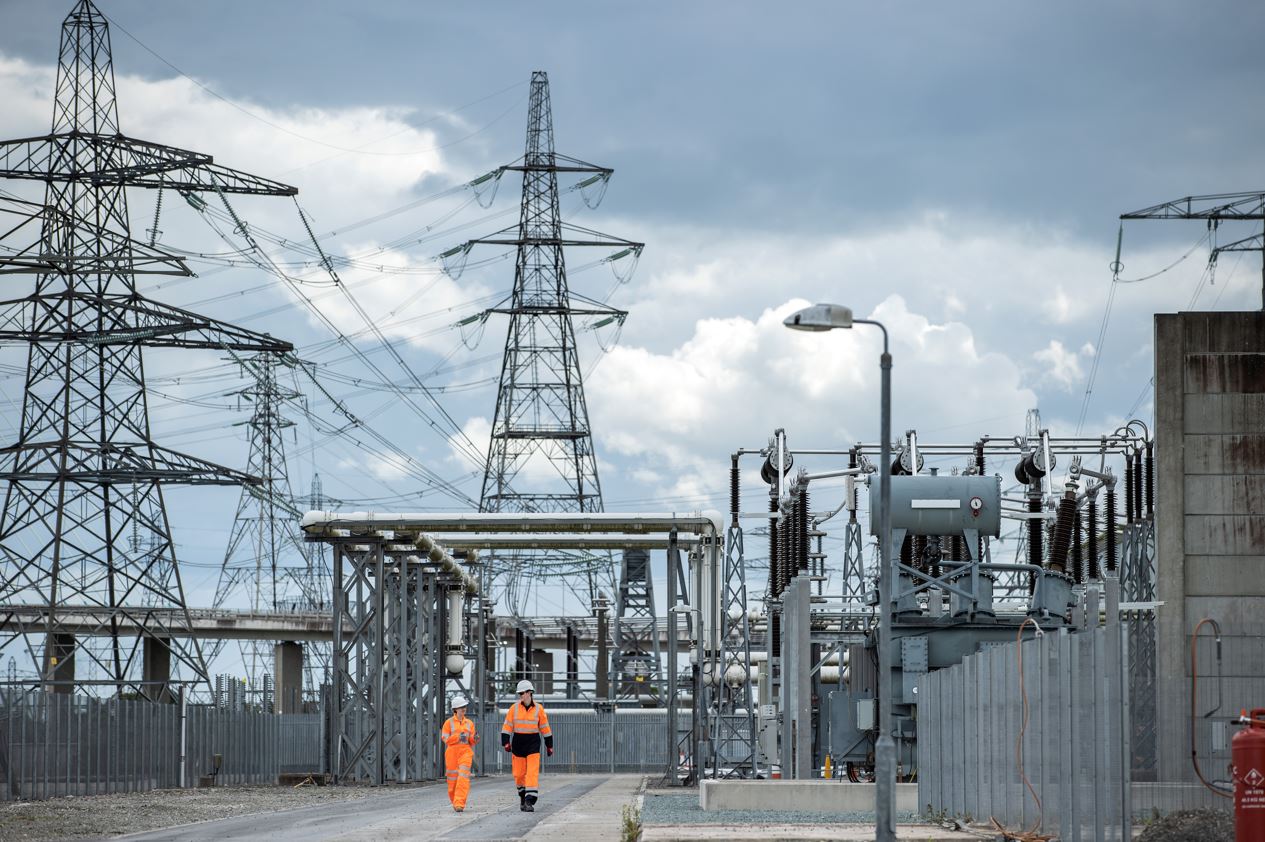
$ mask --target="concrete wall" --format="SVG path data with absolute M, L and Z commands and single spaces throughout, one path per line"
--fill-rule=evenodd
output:
M 1189 702 L 1182 679 L 1188 675 L 1188 635 L 1201 617 L 1212 616 L 1228 628 L 1265 618 L 1265 312 L 1161 314 L 1155 317 L 1157 598 L 1164 603 L 1157 616 L 1157 667 L 1159 682 L 1159 734 L 1187 735 Z M 1189 749 L 1183 740 L 1162 736 L 1159 741 L 1161 779 L 1176 780 L 1187 775 Z

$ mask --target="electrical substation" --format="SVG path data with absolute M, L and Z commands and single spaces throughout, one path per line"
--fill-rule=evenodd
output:
M 754 441 L 721 441 L 707 483 L 727 492 L 727 506 L 682 509 L 670 498 L 607 507 L 585 389 L 585 342 L 637 314 L 571 288 L 567 255 L 590 252 L 624 284 L 647 246 L 564 219 L 564 198 L 597 207 L 615 170 L 557 152 L 549 75 L 529 75 L 523 155 L 444 192 L 463 208 L 488 209 L 501 183 L 522 180 L 516 223 L 497 230 L 486 220 L 421 229 L 444 278 L 513 262 L 512 288 L 448 319 L 466 346 L 491 323 L 506 330 L 486 388 L 487 441 L 474 440 L 452 395 L 410 356 L 415 350 L 362 302 L 354 275 L 380 257 L 341 256 L 287 183 L 222 165 L 212 155 L 131 137 L 116 91 L 110 21 L 91 0 L 77 0 L 62 27 L 51 131 L 0 144 L 0 276 L 7 280 L 0 343 L 27 356 L 5 393 L 20 404 L 20 425 L 0 449 L 0 622 L 6 671 L 0 697 L 0 802 L 182 787 L 300 782 L 387 787 L 454 779 L 440 734 L 458 698 L 480 734 L 466 777 L 508 779 L 512 759 L 495 743 L 523 681 L 553 719 L 544 777 L 571 774 L 578 799 L 588 777 L 624 781 L 648 817 L 655 798 L 734 819 L 744 811 L 808 811 L 822 825 L 847 812 L 888 840 L 897 823 L 996 831 L 1011 839 L 1129 839 L 1136 821 L 1180 808 L 1222 808 L 1262 790 L 1237 770 L 1239 736 L 1261 727 L 1265 697 L 1262 634 L 1265 319 L 1261 313 L 1184 313 L 1155 316 L 1155 418 L 1068 434 L 1039 413 L 946 436 L 937 417 L 891 417 L 891 359 L 884 336 L 882 406 L 826 395 L 862 429 L 882 414 L 882 434 L 871 441 L 819 441 L 795 428 L 817 404 L 795 407 Z M 263 277 L 328 338 L 310 346 L 276 337 L 255 313 L 249 329 L 158 300 L 149 290 L 237 266 Z M 171 486 L 237 487 L 211 587 L 191 589 L 169 508 Z M 150 418 L 155 401 L 202 382 L 218 392 L 182 400 L 245 438 L 240 469 L 160 444 Z M 1121 216 L 1214 222 L 1265 222 L 1265 193 L 1195 196 Z M 318 463 L 326 478 L 370 476 L 375 459 L 424 490 L 414 495 L 329 497 L 314 455 L 339 442 L 356 456 Z M 383 432 L 375 418 L 388 408 L 405 413 L 416 437 L 441 442 L 478 486 L 477 496 L 416 444 Z M 834 304 L 790 315 L 786 327 L 819 331 L 878 325 Z M 161 230 L 178 208 L 221 250 L 170 244 Z M 204 368 L 165 373 L 177 351 L 216 358 Z M 154 217 L 142 236 L 128 211 L 140 195 Z M 349 329 L 315 301 L 331 299 L 361 323 Z M 1212 252 L 1261 251 L 1258 233 Z M 291 207 L 259 211 L 250 196 Z M 389 405 L 364 411 L 365 393 Z M 454 233 L 491 231 L 456 243 Z

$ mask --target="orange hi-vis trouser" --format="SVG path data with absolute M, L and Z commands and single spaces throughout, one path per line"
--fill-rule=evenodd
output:
M 541 753 L 537 752 L 524 757 L 515 755 L 512 758 L 512 768 L 516 786 L 521 790 L 525 790 L 535 795 L 538 785 L 541 757 Z
M 442 738 L 445 745 L 445 760 L 448 795 L 453 807 L 464 809 L 470 789 L 470 779 L 473 757 L 473 742 L 475 735 L 474 722 L 467 718 L 459 721 L 454 717 L 446 721 L 443 727 Z

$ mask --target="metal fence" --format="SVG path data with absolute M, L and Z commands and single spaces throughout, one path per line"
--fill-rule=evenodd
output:
M 552 758 L 542 757 L 542 767 L 568 773 L 663 772 L 667 770 L 669 754 L 666 710 L 619 710 L 610 711 L 562 711 L 548 714 L 556 751 Z M 505 713 L 483 716 L 479 733 L 489 746 L 484 759 L 488 768 L 481 770 L 485 774 L 509 774 L 511 765 L 509 755 L 500 749 L 500 732 Z M 688 728 L 688 717 L 683 717 L 683 721 Z
M 216 784 L 275 784 L 279 774 L 281 717 L 270 713 L 243 711 L 228 711 L 207 707 L 189 707 L 186 724 L 187 752 L 186 785 L 195 785 L 201 778 L 214 774 Z
M 201 706 L 186 706 L 183 721 L 180 704 L 158 704 L 143 700 L 105 699 L 54 693 L 13 691 L 0 696 L 0 800 L 43 799 L 68 795 L 90 795 L 198 785 L 204 776 L 213 776 L 215 784 L 275 784 L 280 772 L 316 772 L 321 770 L 321 718 L 318 714 L 282 715 L 245 711 L 229 711 Z M 182 780 L 182 745 L 185 757 Z
M 918 776 L 920 807 L 978 821 L 993 817 L 1010 829 L 1041 829 L 1069 842 L 1129 839 L 1131 816 L 1128 765 L 1128 710 L 1123 637 L 1119 625 L 1074 634 L 1063 628 L 1032 640 L 988 648 L 955 666 L 928 674 L 919 684 Z
M 11 693 L 0 702 L 0 800 L 43 799 L 61 796 L 140 791 L 179 785 L 179 708 L 174 705 L 157 705 L 143 701 L 97 699 L 70 695 L 37 693 Z
M 279 723 L 279 772 L 284 773 L 310 773 L 324 769 L 322 756 L 324 735 L 323 725 L 325 719 L 320 713 L 311 714 L 289 714 L 278 717 Z

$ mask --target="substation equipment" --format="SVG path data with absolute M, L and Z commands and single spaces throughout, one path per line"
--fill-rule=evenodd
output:
M 1122 610 L 1131 632 L 1132 704 L 1154 710 L 1154 617 L 1153 446 L 1144 424 L 1135 421 L 1107 436 L 1059 438 L 1032 428 L 1025 435 L 946 444 L 922 444 L 912 429 L 895 445 L 891 484 L 892 723 L 901 780 L 915 780 L 918 694 L 921 677 L 988 647 L 1015 641 L 1026 622 L 1029 633 L 1098 625 L 1101 601 L 1111 616 Z M 790 448 L 785 430 L 777 430 L 766 448 L 741 449 L 731 456 L 731 500 L 739 568 L 743 567 L 740 521 L 763 521 L 768 535 L 769 577 L 763 605 L 751 607 L 749 636 L 758 715 L 757 773 L 796 778 L 838 775 L 854 781 L 872 780 L 878 727 L 877 576 L 880 562 L 864 563 L 861 491 L 869 494 L 870 534 L 878 536 L 878 444 L 858 444 L 848 449 Z M 740 512 L 740 458 L 760 457 L 760 479 L 767 488 L 768 512 Z M 829 478 L 844 478 L 843 503 L 820 511 L 809 506 L 809 486 Z M 824 543 L 826 522 L 844 513 L 842 559 L 828 566 Z M 1154 752 L 1154 733 L 1132 735 L 1139 752 Z M 1117 517 L 1119 475 L 1124 478 L 1125 521 Z M 840 588 L 827 593 L 828 569 L 842 573 Z M 828 463 L 814 474 L 802 466 L 810 459 Z M 1060 462 L 1068 467 L 1060 482 L 1054 479 Z M 1006 520 L 1020 527 L 1004 534 Z
M 490 677 L 498 646 L 485 581 L 496 573 L 479 561 L 481 553 L 526 550 L 660 550 L 667 556 L 666 692 L 659 703 L 667 708 L 665 778 L 678 785 L 702 776 L 755 775 L 757 764 L 749 666 L 748 617 L 740 543 L 726 543 L 719 513 L 344 513 L 310 511 L 301 525 L 309 540 L 326 542 L 333 547 L 334 646 L 330 711 L 330 767 L 335 781 L 399 782 L 432 779 L 443 774 L 442 759 L 435 736 L 446 714 L 450 691 L 469 697 L 473 716 L 497 711 L 497 685 Z M 480 742 L 479 768 L 487 769 L 487 739 Z

